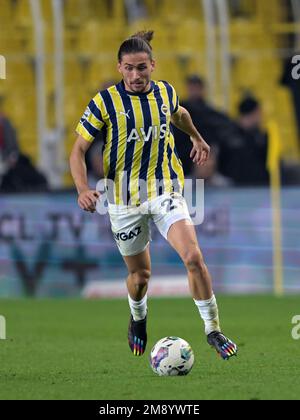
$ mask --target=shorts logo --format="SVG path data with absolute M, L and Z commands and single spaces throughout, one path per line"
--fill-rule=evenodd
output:
M 131 230 L 128 234 L 123 232 L 122 233 L 114 234 L 115 239 L 118 241 L 120 240 L 125 242 L 136 237 L 141 234 L 142 230 L 141 231 L 141 227 L 136 227 L 132 232 Z
M 169 107 L 165 104 L 164 103 L 161 107 L 161 112 L 165 115 L 167 115 L 169 111 Z

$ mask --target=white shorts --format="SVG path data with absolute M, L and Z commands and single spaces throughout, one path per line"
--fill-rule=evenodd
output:
M 186 219 L 192 222 L 186 202 L 182 195 L 178 193 L 165 194 L 154 199 L 146 202 L 139 206 L 135 206 L 117 205 L 109 204 L 108 207 L 112 231 L 120 252 L 122 256 L 131 256 L 138 255 L 146 249 L 151 239 L 150 223 L 151 219 L 154 222 L 162 236 L 167 240 L 167 235 L 170 228 L 174 223 L 180 220 Z

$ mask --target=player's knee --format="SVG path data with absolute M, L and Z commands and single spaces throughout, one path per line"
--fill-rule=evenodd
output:
M 183 261 L 188 271 L 204 271 L 205 269 L 205 264 L 203 258 L 203 257 L 199 248 L 193 248 L 191 249 L 186 251 L 186 252 L 183 258 Z
M 136 271 L 133 273 L 131 273 L 135 286 L 139 287 L 143 287 L 147 285 L 150 279 L 151 275 L 151 271 L 146 269 L 143 269 Z

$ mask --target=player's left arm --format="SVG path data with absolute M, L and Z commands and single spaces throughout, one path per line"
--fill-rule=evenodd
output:
M 171 120 L 172 124 L 190 136 L 190 138 L 193 144 L 193 148 L 191 152 L 190 156 L 194 163 L 198 165 L 204 165 L 209 157 L 210 151 L 210 147 L 205 141 L 194 125 L 190 113 L 183 107 L 179 105 L 178 111 L 171 115 Z

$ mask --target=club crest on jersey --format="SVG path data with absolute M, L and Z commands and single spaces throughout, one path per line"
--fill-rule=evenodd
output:
M 165 104 L 164 103 L 161 107 L 161 112 L 165 115 L 167 115 L 169 111 L 169 107 Z
M 165 138 L 168 132 L 168 129 L 167 124 L 163 124 L 160 126 L 153 126 L 149 127 L 147 131 L 144 127 L 140 128 L 136 128 L 132 129 L 130 134 L 127 140 L 127 142 L 136 141 L 142 141 L 147 142 L 151 140 L 156 140 Z

